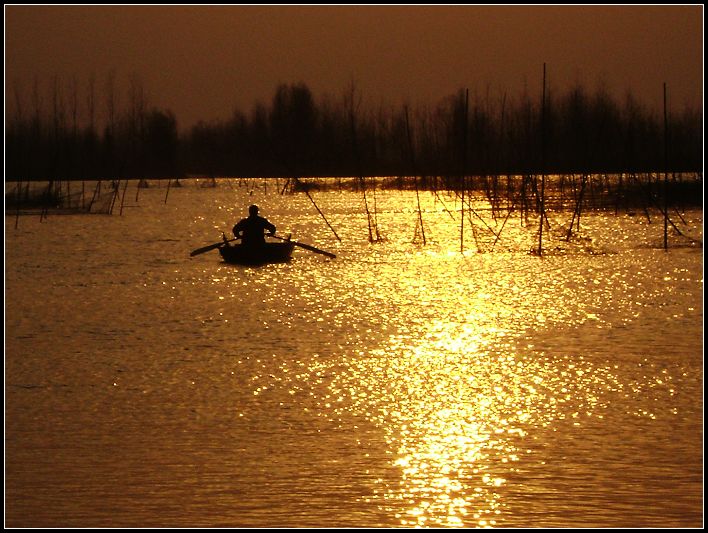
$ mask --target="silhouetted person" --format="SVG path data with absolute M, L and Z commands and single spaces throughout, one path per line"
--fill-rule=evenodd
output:
M 240 238 L 245 246 L 257 246 L 265 243 L 264 232 L 268 231 L 270 235 L 274 235 L 276 231 L 276 227 L 266 219 L 258 215 L 259 208 L 255 205 L 249 206 L 249 216 L 239 221 L 233 228 L 233 232 L 236 238 Z

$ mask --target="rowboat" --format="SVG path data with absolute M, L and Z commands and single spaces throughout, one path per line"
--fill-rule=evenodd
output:
M 271 263 L 281 263 L 289 261 L 295 246 L 335 259 L 335 254 L 304 243 L 291 240 L 289 235 L 285 238 L 272 234 L 267 235 L 283 242 L 266 242 L 262 244 L 245 246 L 241 244 L 232 245 L 228 244 L 238 239 L 228 239 L 222 234 L 223 240 L 194 250 L 190 253 L 190 258 L 218 248 L 221 255 L 226 262 L 235 264 L 256 265 Z
M 287 240 L 280 242 L 269 242 L 256 246 L 245 246 L 242 244 L 230 245 L 227 243 L 219 247 L 219 251 L 224 261 L 231 264 L 248 265 L 260 265 L 272 263 L 281 263 L 288 262 L 291 258 L 295 243 Z

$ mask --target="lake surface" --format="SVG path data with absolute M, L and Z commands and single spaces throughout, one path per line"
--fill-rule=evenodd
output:
M 196 181 L 170 190 L 166 204 L 166 188 L 141 189 L 137 207 L 126 207 L 122 215 L 5 216 L 5 510 L 7 527 L 699 527 L 703 525 L 703 248 L 672 233 L 668 252 L 663 250 L 663 225 L 657 214 L 583 214 L 580 233 L 570 242 L 561 241 L 570 213 L 551 213 L 546 255 L 542 259 L 527 252 L 537 246 L 537 221 L 523 226 L 518 214 L 495 220 L 482 201 L 465 217 L 463 254 L 460 251 L 460 202 L 448 195 L 421 194 L 426 245 L 422 244 L 415 192 L 368 192 L 382 241 L 370 244 L 362 192 L 314 192 L 311 194 L 342 241 L 340 243 L 305 195 L 281 195 L 261 180 L 239 188 L 236 181 L 202 189 Z M 253 202 L 277 226 L 280 234 L 337 254 L 336 260 L 297 247 L 291 263 L 249 268 L 224 264 L 216 251 L 190 258 L 189 251 L 220 240 Z M 702 242 L 702 210 L 683 212 L 674 219 L 685 235 Z M 133 182 L 126 199 L 135 206 Z

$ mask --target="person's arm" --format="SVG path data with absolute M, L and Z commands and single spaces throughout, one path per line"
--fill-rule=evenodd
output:
M 233 231 L 234 235 L 238 240 L 242 237 L 243 227 L 242 221 L 240 221 L 233 227 Z

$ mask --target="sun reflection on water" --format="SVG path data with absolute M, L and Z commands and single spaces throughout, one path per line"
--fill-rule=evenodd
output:
M 417 345 L 408 346 L 399 338 L 392 339 L 390 348 L 348 361 L 347 371 L 338 375 L 330 389 L 340 396 L 346 388 L 349 403 L 345 408 L 370 419 L 386 432 L 388 445 L 395 453 L 394 465 L 401 470 L 397 487 L 381 483 L 375 495 L 383 509 L 396 514 L 402 526 L 464 526 L 493 527 L 507 504 L 503 496 L 507 479 L 517 471 L 515 465 L 529 450 L 527 440 L 530 429 L 546 426 L 556 419 L 569 418 L 579 420 L 592 415 L 599 401 L 592 391 L 598 387 L 612 388 L 615 384 L 611 375 L 583 367 L 583 363 L 567 365 L 567 370 L 556 375 L 557 362 L 535 363 L 518 356 L 490 352 L 484 348 L 502 336 L 496 327 L 486 332 L 469 327 L 460 329 L 459 336 L 433 335 Z
M 554 287 L 556 301 L 545 301 L 541 312 L 534 297 L 542 293 L 528 294 L 533 273 L 520 280 L 519 276 L 487 275 L 462 284 L 445 270 L 432 277 L 421 276 L 409 265 L 408 272 L 380 278 L 397 280 L 395 290 L 385 293 L 390 300 L 378 303 L 377 312 L 382 316 L 397 315 L 402 327 L 390 335 L 381 348 L 350 355 L 328 385 L 338 410 L 365 417 L 384 431 L 394 467 L 401 473 L 397 482 L 380 480 L 371 499 L 406 527 L 496 527 L 503 524 L 503 514 L 510 501 L 505 496 L 509 479 L 515 477 L 518 463 L 532 450 L 533 430 L 550 426 L 554 420 L 570 419 L 577 425 L 587 416 L 601 416 L 601 390 L 618 390 L 621 386 L 610 368 L 592 366 L 580 356 L 573 359 L 544 358 L 539 347 L 529 346 L 530 356 L 518 352 L 520 322 L 542 327 L 548 322 L 575 321 L 580 324 L 597 319 L 591 313 L 569 317 L 561 304 L 571 289 L 565 286 Z M 425 303 L 411 308 L 404 305 L 410 298 L 419 298 Z

